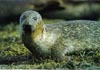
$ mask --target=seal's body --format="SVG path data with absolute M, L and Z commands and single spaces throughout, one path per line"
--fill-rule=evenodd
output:
M 100 47 L 100 23 L 99 23 L 95 21 L 80 20 L 68 21 L 63 21 L 58 23 L 50 24 L 43 24 L 43 21 L 40 14 L 34 11 L 27 11 L 23 13 L 20 18 L 21 33 L 21 37 L 24 44 L 29 50 L 33 53 L 34 57 L 39 58 L 47 58 L 49 57 L 56 60 L 62 60 L 65 56 L 66 53 L 71 52 L 77 50 L 89 48 L 93 48 Z

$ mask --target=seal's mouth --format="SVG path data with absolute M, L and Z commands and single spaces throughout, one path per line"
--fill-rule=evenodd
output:
M 32 29 L 30 25 L 23 25 L 23 29 L 25 33 L 31 33 L 32 31 Z

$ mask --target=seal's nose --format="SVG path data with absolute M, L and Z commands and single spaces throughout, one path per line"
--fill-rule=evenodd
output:
M 27 33 L 31 33 L 32 31 L 31 26 L 29 25 L 23 25 L 23 30 Z

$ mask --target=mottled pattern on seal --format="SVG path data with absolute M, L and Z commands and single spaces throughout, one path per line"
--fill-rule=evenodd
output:
M 100 23 L 95 21 L 83 20 L 64 21 L 52 24 L 43 24 L 43 21 L 40 14 L 34 11 L 27 11 L 23 13 L 20 18 L 21 34 L 22 40 L 25 46 L 33 53 L 34 57 L 39 58 L 47 58 L 49 57 L 55 60 L 61 60 L 65 58 L 65 54 L 68 53 L 78 50 L 80 50 L 88 48 L 88 49 L 91 48 L 95 48 L 100 47 Z

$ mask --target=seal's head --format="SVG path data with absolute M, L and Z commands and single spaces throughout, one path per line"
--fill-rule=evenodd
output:
M 28 33 L 29 32 L 29 33 L 33 31 L 35 31 L 36 28 L 39 28 L 39 26 L 36 25 L 41 25 L 41 28 L 43 24 L 42 24 L 42 18 L 41 15 L 38 12 L 35 11 L 26 11 L 24 13 L 22 13 L 22 15 L 20 16 L 20 21 L 19 22 L 20 22 L 21 30 Z M 42 25 L 41 25 L 42 24 Z

